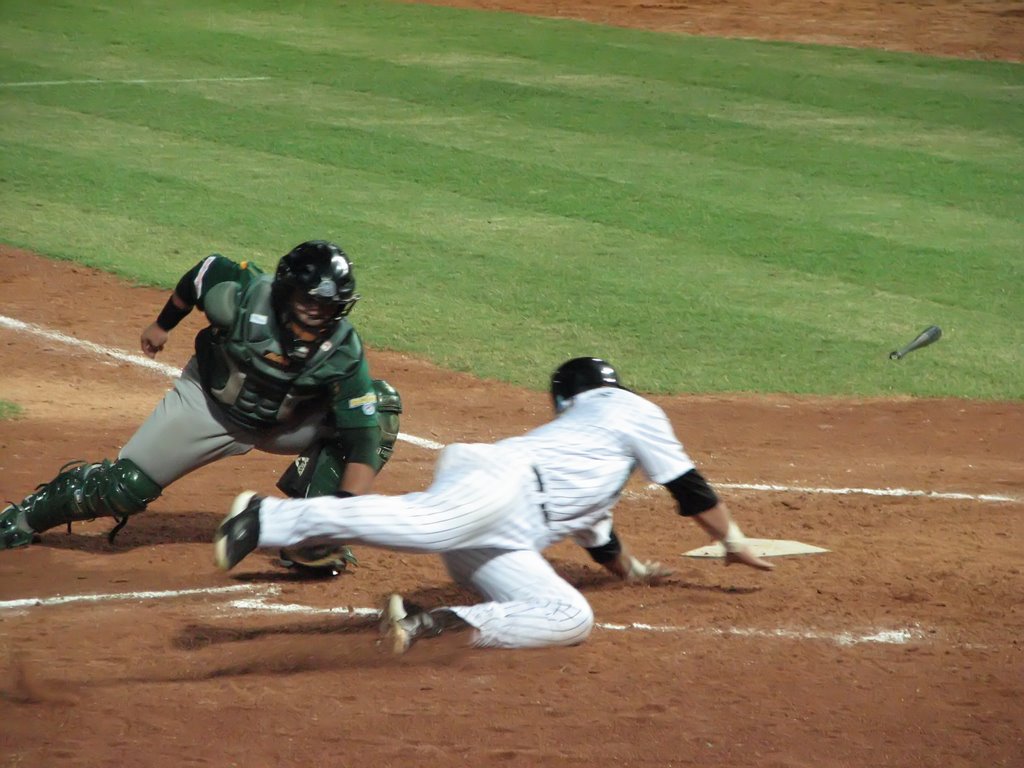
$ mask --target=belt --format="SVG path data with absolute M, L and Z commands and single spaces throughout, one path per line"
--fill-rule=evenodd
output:
M 540 473 L 536 466 L 530 465 L 536 478 L 539 492 L 543 495 L 545 490 L 542 478 Z M 544 517 L 546 523 L 550 521 L 550 516 L 545 502 L 542 500 L 539 505 Z

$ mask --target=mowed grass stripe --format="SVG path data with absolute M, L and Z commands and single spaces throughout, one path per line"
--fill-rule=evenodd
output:
M 362 110 L 348 93 L 329 100 L 319 88 L 290 106 L 277 101 L 272 108 L 292 156 L 363 172 L 393 185 L 413 181 L 423 186 L 406 197 L 406 208 L 414 210 L 427 190 L 447 191 L 465 199 L 448 201 L 455 212 L 471 199 L 503 204 L 511 209 L 547 213 L 673 238 L 678 248 L 735 253 L 870 284 L 878 277 L 864 270 L 859 258 L 881 253 L 890 259 L 890 278 L 897 284 L 919 271 L 931 279 L 925 294 L 954 305 L 975 306 L 987 287 L 963 272 L 1011 270 L 1020 264 L 1013 255 L 1024 234 L 1022 224 L 908 198 L 859 192 L 837 184 L 813 184 L 794 171 L 773 172 L 677 152 L 665 153 L 617 141 L 594 153 L 582 138 L 566 133 L 576 144 L 559 145 L 557 133 L 532 133 L 505 126 L 509 151 L 480 159 L 483 138 L 502 128 L 490 119 L 476 129 L 470 117 L 453 122 L 423 113 L 403 123 L 389 111 L 384 136 L 362 126 L 373 123 L 372 106 Z M 193 113 L 172 104 L 195 98 L 182 87 L 162 94 L 168 106 L 143 116 L 145 125 L 160 125 L 217 137 L 230 125 L 239 140 L 269 149 L 249 158 L 244 149 L 224 149 L 216 162 L 190 162 L 196 144 L 173 149 L 173 136 L 119 139 L 108 146 L 108 160 L 116 163 L 126 141 L 141 144 L 136 156 L 147 156 L 146 140 L 159 142 L 154 158 L 169 156 L 182 176 L 232 172 L 238 185 L 262 185 L 268 194 L 288 195 L 276 179 L 289 177 L 270 168 L 277 145 L 263 112 L 231 103 L 255 98 L 250 88 L 238 99 L 224 86 L 203 83 L 200 87 L 224 102 L 222 115 L 205 111 L 206 128 L 184 116 L 177 126 L 164 115 Z M 93 130 L 65 109 L 31 109 L 19 123 L 13 108 L 6 129 L 12 139 L 30 130 L 43 142 L 49 126 L 51 148 L 83 140 L 90 152 L 129 127 L 102 121 Z M 998 307 L 1020 316 L 1022 307 L 1008 295 L 996 298 Z M 482 185 L 474 170 L 486 161 L 494 183 Z M 942 258 L 944 253 L 972 251 L 971 263 Z M 424 173 L 416 174 L 406 159 L 415 156 L 425 161 Z M 375 206 L 394 198 L 385 187 L 369 203 Z M 106 105 L 108 100 L 92 94 L 89 101 Z M 552 199 L 571 203 L 561 208 L 552 207 Z M 439 183 L 437 168 L 445 169 L 444 184 Z M 983 236 L 987 250 L 974 249 Z M 329 135 L 343 128 L 345 137 Z M 238 132 L 246 121 L 252 130 Z M 815 221 L 821 229 L 807 229 Z
M 260 3 L 246 3 L 228 16 L 150 3 L 142 16 L 89 10 L 84 43 L 44 33 L 9 55 L 22 67 L 29 59 L 46 69 L 46 39 L 59 40 L 61 68 L 72 65 L 74 46 L 85 48 L 84 72 L 118 77 L 152 62 L 162 78 L 273 73 L 273 86 L 254 90 L 212 84 L 31 93 L 1 103 L 25 108 L 3 136 L 14 158 L 12 219 L 48 198 L 45 185 L 62 186 L 62 205 L 113 217 L 133 207 L 168 233 L 179 223 L 245 243 L 339 221 L 356 249 L 388 259 L 393 273 L 377 297 L 402 317 L 382 319 L 400 348 L 411 335 L 449 361 L 476 371 L 533 361 L 545 364 L 591 340 L 634 361 L 651 381 L 693 383 L 694 367 L 710 389 L 735 388 L 750 367 L 759 387 L 805 377 L 803 385 L 854 391 L 859 368 L 873 369 L 868 387 L 886 391 L 994 391 L 991 381 L 1016 382 L 999 354 L 984 375 L 959 362 L 943 369 L 949 377 L 900 378 L 903 370 L 860 355 L 906 325 L 941 315 L 947 338 L 994 343 L 995 329 L 1017 327 L 1020 268 L 1010 252 L 1021 228 L 1014 109 L 998 97 L 1014 84 L 1003 68 L 950 68 L 961 94 L 988 93 L 983 110 L 1001 117 L 983 126 L 936 120 L 919 149 L 891 139 L 901 126 L 929 125 L 937 107 L 961 107 L 938 90 L 943 64 L 871 60 L 895 74 L 833 105 L 821 88 L 847 89 L 851 69 L 816 78 L 810 66 L 785 87 L 756 89 L 752 71 L 784 80 L 792 49 L 657 36 L 444 10 L 354 3 L 341 8 L 311 4 L 285 18 L 261 17 Z M 103 133 L 135 141 L 136 154 L 122 160 Z M 822 69 L 858 60 L 854 54 L 821 51 Z M 50 116 L 52 132 L 28 131 L 31 116 Z M 865 94 L 889 102 L 873 112 L 860 103 Z M 370 286 L 384 274 L 371 262 L 364 273 Z M 435 288 L 442 301 L 424 301 L 424 284 Z M 683 360 L 666 368 L 650 361 L 674 355 Z M 835 359 L 844 342 L 856 351 L 849 360 Z M 944 150 L 944 138 L 961 135 L 953 151 Z M 188 170 L 189 156 L 203 165 L 200 173 Z M 40 28 L 61 29 L 51 17 Z M 443 349 L 466 337 L 461 350 Z
M 429 261 L 414 269 L 404 269 L 401 234 L 357 224 L 353 226 L 354 241 L 367 244 L 377 235 L 388 244 L 376 254 L 387 261 L 386 270 L 368 256 L 360 273 L 368 294 L 356 318 L 371 346 L 391 347 L 398 338 L 403 349 L 427 355 L 447 367 L 506 379 L 525 386 L 538 386 L 535 371 L 576 350 L 616 348 L 616 359 L 651 391 L 680 391 L 679 380 L 689 383 L 681 391 L 805 391 L 801 383 L 810 369 L 819 380 L 815 391 L 860 394 L 851 384 L 857 378 L 880 390 L 907 387 L 942 393 L 953 382 L 969 381 L 980 397 L 994 397 L 1005 387 L 1001 378 L 1017 368 L 1018 359 L 1008 344 L 1023 342 L 1019 334 L 1001 335 L 992 329 L 980 336 L 960 332 L 962 312 L 951 316 L 945 332 L 958 348 L 937 347 L 927 356 L 920 356 L 913 366 L 893 366 L 881 358 L 877 336 L 882 331 L 894 337 L 921 316 L 934 316 L 935 309 L 912 297 L 875 297 L 875 316 L 860 315 L 860 329 L 851 329 L 842 313 L 801 302 L 809 322 L 799 322 L 772 297 L 757 309 L 744 309 L 742 317 L 756 333 L 720 333 L 723 313 L 732 311 L 731 300 L 745 295 L 722 285 L 693 299 L 701 311 L 698 321 L 688 329 L 667 327 L 664 334 L 650 334 L 660 323 L 656 280 L 635 285 L 616 284 L 614 293 L 602 293 L 589 300 L 634 301 L 637 327 L 612 322 L 605 328 L 578 324 L 575 307 L 558 304 L 563 313 L 532 318 L 528 330 L 523 328 L 522 316 L 508 309 L 509 296 L 501 287 L 511 283 L 521 288 L 516 297 L 524 298 L 532 283 L 520 280 L 521 270 L 505 271 L 510 260 L 457 252 L 447 262 Z M 131 219 L 29 199 L 25 209 L 11 211 L 19 219 L 44 210 L 44 222 L 58 215 L 75 224 L 94 222 L 103 226 L 107 234 L 94 240 L 97 248 L 137 245 L 140 234 L 154 234 L 146 225 Z M 491 291 L 471 293 L 451 284 L 451 270 L 456 262 L 459 270 L 478 273 L 495 287 Z M 721 357 L 747 356 L 756 348 L 759 359 L 772 360 L 753 376 L 740 369 L 722 368 Z M 416 324 L 408 322 L 408 300 L 424 293 L 424 286 L 441 286 L 428 291 L 433 309 L 419 314 Z M 515 334 L 522 342 L 507 349 L 509 358 L 497 362 L 488 351 L 494 341 Z M 279 254 L 240 246 L 228 253 L 272 264 Z M 463 338 L 452 330 L 452 316 L 478 325 L 485 333 Z M 787 351 L 794 339 L 801 339 L 814 357 L 798 365 Z M 858 298 L 844 289 L 822 296 L 820 286 L 814 291 L 839 307 Z M 993 366 L 981 348 L 994 345 L 1006 359 Z M 821 335 L 819 323 L 824 315 L 836 322 L 831 335 Z M 48 244 L 58 254 L 66 243 L 54 236 Z M 709 353 L 706 338 L 714 338 L 721 348 Z M 168 239 L 181 252 L 188 239 Z M 518 374 L 508 377 L 507 365 L 515 365 Z M 690 301 L 684 289 L 673 298 Z M 778 314 L 766 327 L 765 315 Z M 748 286 L 747 296 L 753 295 L 756 281 Z M 860 341 L 854 331 L 863 331 L 866 340 Z M 148 255 L 162 259 L 163 250 Z
M 873 190 L 891 195 L 902 194 L 948 206 L 958 206 L 981 215 L 979 224 L 983 224 L 985 214 L 1020 220 L 1020 201 L 1024 195 L 1024 176 L 1011 166 L 1001 171 L 980 168 L 970 162 L 927 157 L 893 148 L 864 146 L 808 134 L 804 129 L 796 138 L 786 129 L 765 130 L 720 120 L 714 125 L 706 118 L 686 119 L 676 141 L 668 141 L 663 130 L 653 129 L 642 133 L 635 124 L 628 130 L 596 135 L 593 122 L 578 118 L 561 120 L 568 128 L 556 129 L 531 116 L 502 119 L 486 112 L 481 120 L 504 123 L 506 136 L 529 136 L 529 131 L 584 135 L 617 152 L 623 144 L 640 145 L 653 152 L 658 150 L 678 158 L 681 151 L 704 158 L 705 164 L 717 163 L 756 169 L 751 181 L 758 182 L 757 170 L 781 173 L 777 183 L 763 189 L 773 195 L 790 190 L 816 198 L 815 189 L 841 178 L 844 188 L 854 188 L 856 198 L 870 198 Z M 222 114 L 209 114 L 209 98 L 193 95 L 192 85 L 149 87 L 148 98 L 166 101 L 150 114 L 128 115 L 108 97 L 109 85 L 102 91 L 84 86 L 77 94 L 55 93 L 51 88 L 23 97 L 45 104 L 70 104 L 81 110 L 151 125 L 161 125 L 207 135 L 211 124 L 229 141 L 237 127 L 225 125 L 225 117 L 243 127 L 261 124 L 266 135 L 273 135 L 273 129 L 294 131 L 296 137 L 321 135 L 320 142 L 340 148 L 353 137 L 338 136 L 337 129 L 407 136 L 413 141 L 430 140 L 430 126 L 391 125 L 353 124 L 352 116 L 340 114 L 331 125 L 318 126 L 296 110 L 318 111 L 315 103 L 296 103 L 291 114 L 265 114 L 268 108 L 254 93 L 289 93 L 287 86 L 277 82 L 261 90 L 254 84 L 221 84 Z M 438 118 L 431 118 L 428 106 L 422 106 L 421 121 L 441 123 L 441 132 L 460 133 L 459 119 L 480 119 L 477 113 L 438 108 Z M 599 147 L 592 156 L 581 140 L 578 172 L 585 172 L 601 156 Z M 325 94 L 321 103 L 346 107 L 346 93 L 342 91 Z M 792 162 L 793 145 L 799 141 L 803 162 L 799 167 Z M 797 166 L 803 183 L 796 187 L 788 182 Z M 231 104 L 255 102 L 247 114 Z M 495 154 L 514 157 L 491 140 Z M 190 124 L 174 126 L 176 114 L 185 118 Z M 536 152 L 533 162 L 544 162 L 547 152 Z M 682 173 L 678 181 L 692 188 L 696 186 Z M 408 158 L 398 153 L 396 160 L 403 167 Z M 715 136 L 714 144 L 707 143 L 706 136 Z
M 376 89 L 393 97 L 415 99 L 449 109 L 479 110 L 501 108 L 495 113 L 544 127 L 556 124 L 572 130 L 601 131 L 606 127 L 601 119 L 617 121 L 606 128 L 621 131 L 631 139 L 644 140 L 643 127 L 653 128 L 658 140 L 684 144 L 712 133 L 716 135 L 715 147 L 702 147 L 707 156 L 722 157 L 750 145 L 757 146 L 757 155 L 749 160 L 767 163 L 787 161 L 789 153 L 777 150 L 792 139 L 787 135 L 794 124 L 786 98 L 765 104 L 763 88 L 749 110 L 737 99 L 736 82 L 729 67 L 738 67 L 735 62 L 713 68 L 718 88 L 701 87 L 689 68 L 684 82 L 678 84 L 658 79 L 648 70 L 639 88 L 632 77 L 610 89 L 614 76 L 587 81 L 592 93 L 582 103 L 599 107 L 567 110 L 573 99 L 572 87 L 547 62 L 533 64 L 549 71 L 550 89 L 517 84 L 511 93 L 496 87 L 493 74 L 495 58 L 461 56 L 448 52 L 427 56 L 402 51 L 397 60 L 415 63 L 388 68 L 380 39 L 330 40 L 340 50 L 325 53 L 323 36 L 308 40 L 299 28 L 292 32 L 298 42 L 317 49 L 305 60 L 323 81 L 373 81 Z M 908 152 L 873 155 L 860 146 L 842 150 L 831 137 L 824 140 L 809 131 L 806 119 L 797 126 L 806 151 L 815 152 L 817 162 L 810 164 L 829 173 L 841 171 L 856 178 L 883 163 L 895 188 L 904 188 L 910 178 L 916 180 L 920 193 L 957 194 L 953 176 L 973 170 L 954 164 L 936 165 L 932 160 L 908 161 Z M 1009 130 L 1004 155 L 1012 164 L 995 172 L 989 149 L 984 152 L 993 193 L 1004 187 L 1021 193 L 1021 123 L 983 120 L 984 131 Z M 825 83 L 826 90 L 844 95 L 827 110 L 820 110 L 824 132 L 843 135 L 842 116 L 849 113 L 848 89 L 837 83 Z M 194 64 L 198 52 L 224 43 L 221 39 L 205 40 L 202 30 L 197 30 L 175 49 L 184 64 Z M 291 44 L 263 40 L 267 45 L 282 48 L 275 60 L 272 49 L 255 64 L 262 71 L 268 58 L 283 63 L 296 56 Z M 902 111 L 916 103 L 904 89 L 887 84 Z M 617 94 L 632 100 L 638 92 L 648 104 L 629 110 L 611 100 Z M 503 71 L 519 72 L 525 60 L 521 57 L 498 60 Z M 433 60 L 443 68 L 432 77 L 423 76 Z M 751 111 L 762 113 L 754 131 L 748 127 Z M 862 108 L 848 121 L 872 120 Z M 23 57 L 38 49 L 26 40 L 20 53 Z M 947 117 L 957 111 L 954 105 L 943 102 L 940 106 Z M 973 100 L 969 112 L 974 115 L 985 105 Z M 563 107 L 560 111 L 542 97 L 546 93 Z M 277 66 L 278 77 L 288 77 L 289 67 Z M 928 104 L 943 100 L 930 93 L 925 100 Z M 942 145 L 941 136 L 923 144 Z M 762 136 L 767 126 L 776 140 Z M 879 180 L 868 173 L 867 183 L 876 184 Z M 227 35 L 238 48 L 245 48 L 231 35 Z M 868 125 L 860 134 L 876 133 Z M 259 29 L 274 30 L 275 26 L 264 24 Z M 967 160 L 962 147 L 958 161 Z M 799 90 L 789 98 L 804 96 Z M 878 143 L 865 136 L 866 144 Z M 914 125 L 905 126 L 914 135 Z M 779 110 L 782 118 L 771 118 Z M 459 62 L 452 73 L 452 61 Z
M 338 207 L 346 211 L 338 226 L 348 228 L 360 221 L 366 230 L 387 232 L 387 241 L 417 242 L 417 249 L 446 254 L 436 280 L 451 283 L 456 269 L 460 280 L 486 284 L 490 274 L 499 290 L 475 294 L 484 313 L 502 305 L 509 313 L 511 328 L 518 327 L 517 308 L 537 304 L 532 313 L 543 321 L 546 307 L 555 307 L 554 322 L 564 322 L 557 304 L 561 286 L 578 278 L 574 264 L 586 257 L 595 271 L 616 274 L 615 280 L 578 299 L 577 306 L 596 317 L 601 333 L 615 333 L 620 317 L 604 326 L 600 316 L 609 298 L 642 297 L 653 309 L 647 320 L 657 326 L 657 308 L 683 298 L 712 318 L 721 315 L 729 302 L 756 307 L 761 318 L 770 317 L 776 327 L 792 316 L 806 324 L 827 315 L 846 339 L 878 333 L 881 325 L 891 325 L 894 332 L 922 310 L 918 301 L 895 295 L 917 287 L 894 284 L 892 295 L 878 296 L 838 280 L 818 281 L 798 270 L 766 262 L 741 264 L 742 259 L 722 252 L 679 248 L 676 243 L 613 228 L 536 215 L 512 216 L 507 209 L 490 205 L 452 217 L 462 201 L 443 195 L 423 200 L 415 186 L 397 190 L 366 176 L 309 210 L 303 200 L 280 200 L 264 224 L 274 231 L 303 216 L 329 221 Z M 90 164 L 107 169 L 118 157 L 134 159 L 112 169 L 123 186 L 105 185 L 80 202 L 85 207 L 116 210 L 123 205 L 125 188 L 144 196 L 159 196 L 175 212 L 189 205 L 195 207 L 187 219 L 195 225 L 225 228 L 221 241 L 245 237 L 245 224 L 220 221 L 206 212 L 217 208 L 209 202 L 223 196 L 259 199 L 259 185 L 238 187 L 225 183 L 215 174 L 206 179 L 187 172 L 185 157 L 199 161 L 204 168 L 223 167 L 229 159 L 215 148 L 205 153 L 192 146 L 162 143 L 162 155 L 157 159 L 130 142 L 105 154 L 90 144 L 76 157 L 54 145 L 37 156 L 28 146 L 22 154 L 42 179 L 51 168 L 56 198 L 60 193 L 59 175 Z M 283 177 L 300 177 L 329 188 L 334 171 L 298 161 L 248 158 L 238 161 L 245 167 L 251 161 L 264 168 L 266 184 Z M 626 282 L 611 269 L 625 251 L 632 254 L 638 266 Z M 677 345 L 698 331 L 714 333 L 714 328 L 679 330 L 667 329 L 663 340 Z M 375 215 L 371 203 L 386 196 L 391 217 Z M 778 296 L 814 296 L 797 304 L 779 302 Z M 171 280 L 179 268 L 163 259 L 164 275 Z M 458 243 L 444 237 L 454 225 L 463 235 Z M 522 295 L 506 290 L 502 278 L 524 288 Z M 551 251 L 560 254 L 560 270 L 549 264 Z M 203 251 L 181 254 L 188 264 Z M 400 269 L 403 262 L 392 253 L 388 261 Z M 851 312 L 843 307 L 865 306 L 869 312 Z M 479 250 L 481 239 L 488 240 L 487 256 Z M 408 288 L 414 296 L 418 290 L 416 278 Z M 372 242 L 367 262 L 375 262 Z M 687 275 L 685 285 L 679 282 L 680 273 Z M 895 304 L 912 311 L 893 310 Z
M 762 101 L 776 93 L 778 103 L 812 104 L 838 115 L 894 112 L 927 123 L 966 119 L 974 129 L 1014 136 L 1023 114 L 1019 67 L 873 53 L 878 62 L 866 61 L 864 52 L 766 44 L 753 44 L 607 29 L 551 20 L 533 20 L 527 49 L 520 25 L 487 22 L 492 16 L 434 8 L 420 15 L 423 27 L 408 26 L 405 32 L 356 25 L 345 15 L 345 29 L 311 26 L 298 15 L 274 13 L 185 12 L 133 39 L 104 24 L 96 29 L 97 41 L 64 41 L 64 59 L 97 70 L 93 76 L 124 76 L 123 59 L 110 56 L 109 37 L 133 54 L 132 60 L 145 69 L 166 68 L 169 61 L 190 69 L 208 66 L 211 51 L 217 51 L 218 59 L 261 72 L 270 68 L 284 78 L 301 66 L 303 74 L 348 75 L 353 61 L 395 65 L 421 73 L 434 69 L 438 74 L 546 88 L 565 95 L 575 88 L 608 89 L 630 98 L 663 100 L 676 92 L 687 98 L 700 89 L 720 92 L 731 99 L 744 92 Z M 25 60 L 35 56 L 40 63 L 63 59 L 53 51 L 52 35 L 10 24 L 4 48 Z M 622 37 L 636 37 L 647 42 L 643 57 L 623 55 Z M 519 55 L 495 55 L 505 38 L 516 45 Z M 458 33 L 470 25 L 485 32 L 469 37 Z M 570 36 L 575 45 L 567 52 L 560 43 Z M 145 49 L 160 49 L 161 56 L 146 56 Z M 1017 117 L 1008 125 L 1005 121 L 1007 108 Z M 974 71 L 950 71 L 955 67 Z
M 1014 102 L 1020 86 L 1019 68 L 1012 64 L 941 59 L 881 51 L 862 51 L 785 43 L 764 43 L 660 34 L 634 30 L 612 29 L 571 20 L 531 18 L 499 13 L 480 15 L 444 8 L 404 8 L 399 16 L 381 2 L 373 10 L 407 23 L 390 27 L 386 39 L 381 40 L 372 21 L 361 25 L 354 15 L 346 15 L 343 33 L 329 23 L 313 25 L 295 14 L 246 7 L 244 14 L 220 10 L 182 13 L 177 20 L 197 31 L 216 25 L 261 41 L 284 43 L 309 52 L 355 53 L 382 56 L 398 62 L 431 63 L 420 57 L 432 55 L 437 65 L 492 75 L 489 66 L 499 67 L 512 79 L 543 61 L 562 72 L 568 67 L 579 73 L 618 73 L 646 80 L 668 73 L 679 82 L 695 83 L 701 78 L 733 81 L 732 72 L 758 70 L 770 76 L 807 76 L 811 72 L 844 81 L 867 82 L 883 86 L 957 93 L 975 99 L 978 94 Z
M 391 65 L 376 59 L 342 55 L 345 66 L 337 67 L 338 58 L 321 53 L 313 55 L 317 80 L 342 91 L 324 96 L 328 103 L 338 103 L 353 82 L 374 82 L 374 92 L 450 116 L 485 115 L 540 131 L 561 130 L 588 135 L 602 141 L 610 137 L 672 151 L 682 148 L 714 160 L 790 172 L 795 146 L 804 161 L 801 174 L 826 183 L 840 176 L 846 185 L 913 196 L 1001 216 L 1019 216 L 1019 201 L 1024 195 L 1024 143 L 1024 120 L 1017 126 L 1013 120 L 991 123 L 973 139 L 961 135 L 955 155 L 941 151 L 944 136 L 922 136 L 916 148 L 891 139 L 893 126 L 880 131 L 876 118 L 860 112 L 854 114 L 818 109 L 816 119 L 803 108 L 796 119 L 788 101 L 742 101 L 736 93 L 689 86 L 679 88 L 674 101 L 652 95 L 645 104 L 615 99 L 615 92 L 589 96 L 526 85 L 502 84 L 478 77 Z M 980 140 L 976 163 L 967 147 Z M 990 133 L 1004 125 L 1012 131 L 1008 136 Z M 918 135 L 912 122 L 903 126 L 910 137 Z M 248 95 L 272 93 L 274 89 L 249 91 Z M 279 68 L 278 80 L 288 77 L 287 68 Z M 938 147 L 940 151 L 930 154 L 921 147 Z M 277 85 L 278 92 L 288 92 L 287 86 Z M 859 124 L 859 128 L 848 130 L 848 123 Z M 904 93 L 900 104 L 911 103 Z M 240 92 L 237 86 L 224 94 Z
M 837 180 L 810 180 L 799 170 L 778 169 L 709 158 L 695 151 L 661 148 L 610 136 L 598 144 L 590 135 L 524 124 L 488 114 L 448 114 L 398 99 L 310 85 L 281 88 L 268 84 L 266 88 L 220 93 L 234 104 L 273 104 L 276 112 L 358 132 L 380 132 L 442 147 L 520 163 L 525 168 L 538 163 L 561 174 L 590 177 L 592 183 L 609 183 L 639 188 L 622 194 L 627 200 L 646 190 L 654 190 L 657 197 L 711 210 L 727 209 L 739 216 L 749 212 L 806 223 L 815 221 L 824 229 L 857 232 L 934 253 L 972 249 L 984 237 L 990 247 L 976 257 L 995 266 L 1017 264 L 1016 247 L 1024 238 L 1024 220 L 1003 218 L 927 200 L 852 187 Z

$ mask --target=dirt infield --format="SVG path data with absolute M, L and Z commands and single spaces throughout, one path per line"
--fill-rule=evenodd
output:
M 855 401 L 814 398 L 705 396 L 660 398 L 689 450 L 719 486 L 750 535 L 808 542 L 831 550 L 828 554 L 780 559 L 777 572 L 765 576 L 679 555 L 706 543 L 695 527 L 673 515 L 670 498 L 636 483 L 617 513 L 618 528 L 640 554 L 677 565 L 677 574 L 663 587 L 615 585 L 570 544 L 549 551 L 555 567 L 589 596 L 601 626 L 578 648 L 512 653 L 423 644 L 398 661 L 377 652 L 373 618 L 359 613 L 396 588 L 427 604 L 460 599 L 435 559 L 361 549 L 362 566 L 333 581 L 299 581 L 258 553 L 229 578 L 212 568 L 209 538 L 233 495 L 246 486 L 269 492 L 287 459 L 254 455 L 203 469 L 179 482 L 108 545 L 109 520 L 47 533 L 39 546 L 0 554 L 0 766 L 440 766 L 815 766 L 1019 766 L 1024 752 L 1024 577 L 1020 543 L 1024 533 L 1024 404 L 935 400 Z M 0 499 L 17 499 L 69 460 L 112 457 L 170 385 L 169 376 L 68 343 L 68 337 L 130 352 L 165 296 L 90 270 L 0 248 L 0 396 L 25 408 L 20 419 L 0 422 Z M 1015 58 L 1008 27 L 1019 29 L 1021 3 L 957 3 L 976 15 L 952 20 L 953 3 L 893 4 L 887 15 L 868 15 L 868 3 L 688 4 L 592 3 L 542 3 L 544 12 L 705 33 L 818 40 L 984 57 Z M 403 355 L 371 349 L 371 366 L 403 392 L 406 408 L 402 431 L 441 443 L 493 438 L 523 431 L 548 417 L 544 396 L 444 371 Z M 403 441 L 378 486 L 387 493 L 423 488 L 435 453 Z M 199 319 L 191 316 L 175 334 L 162 362 L 178 367 L 186 360 Z M 924 490 L 948 496 L 870 495 L 856 489 Z M 13 326 L 6 317 L 64 334 L 63 338 Z M 743 490 L 748 483 L 787 486 L 785 491 Z
M 683 2 L 652 2 L 648 0 L 436 0 L 434 4 L 525 13 L 693 35 L 784 41 L 869 48 L 978 59 L 1024 60 L 1024 2 L 1009 0 L 771 0 L 687 0 Z

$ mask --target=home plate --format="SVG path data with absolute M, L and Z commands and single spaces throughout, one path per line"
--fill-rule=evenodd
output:
M 748 538 L 747 543 L 755 555 L 763 557 L 809 554 L 828 552 L 829 550 L 797 541 Z M 683 556 L 694 557 L 724 557 L 725 552 L 724 547 L 721 543 L 716 543 L 686 552 Z

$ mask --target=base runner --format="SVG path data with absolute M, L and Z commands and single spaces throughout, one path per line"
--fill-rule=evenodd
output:
M 472 588 L 486 599 L 482 603 L 425 610 L 393 594 L 384 608 L 382 630 L 395 653 L 403 653 L 417 640 L 454 630 L 468 630 L 470 643 L 479 647 L 528 648 L 577 644 L 588 637 L 594 624 L 594 613 L 584 596 L 555 572 L 540 552 L 566 537 L 584 546 L 594 560 L 626 582 L 652 582 L 671 573 L 659 563 L 637 560 L 620 540 L 613 527 L 612 510 L 635 466 L 671 491 L 679 510 L 726 547 L 726 564 L 739 563 L 765 571 L 774 567 L 751 552 L 740 529 L 680 444 L 665 413 L 654 403 L 622 387 L 615 369 L 601 358 L 574 358 L 556 369 L 550 381 L 556 419 L 526 434 L 490 444 L 454 444 L 445 449 L 438 460 L 432 485 L 425 491 L 398 496 L 370 495 L 347 499 L 325 498 L 287 500 L 246 493 L 239 495 L 215 536 L 215 563 L 224 570 L 231 569 L 256 548 L 329 543 L 359 543 L 396 550 L 440 554 L 454 582 Z

